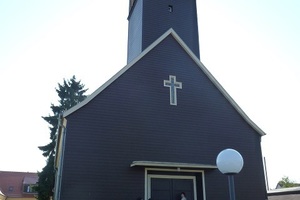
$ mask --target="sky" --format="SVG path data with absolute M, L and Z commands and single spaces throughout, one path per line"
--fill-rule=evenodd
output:
M 58 105 L 58 99 L 55 87 L 65 79 L 69 79 L 74 75 L 89 89 L 87 95 L 93 92 L 126 65 L 127 49 L 128 1 L 120 0 L 109 1 L 83 0 L 44 1 L 36 0 L 0 0 L 0 83 L 1 87 L 0 110 L 0 139 L 1 143 L 0 160 L 0 170 L 11 171 L 27 171 L 32 172 L 41 171 L 46 163 L 38 146 L 48 145 L 50 132 L 47 123 L 41 116 L 53 115 L 50 108 L 51 103 Z M 197 0 L 200 52 L 201 61 L 242 109 L 267 135 L 262 137 L 262 153 L 266 161 L 269 188 L 273 189 L 282 177 L 287 176 L 292 180 L 300 183 L 299 135 L 300 131 L 299 115 L 300 111 L 300 0 L 253 0 L 249 1 L 231 0 Z

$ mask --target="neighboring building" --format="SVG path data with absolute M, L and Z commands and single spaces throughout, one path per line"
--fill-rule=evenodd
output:
M 292 187 L 290 188 L 286 188 L 276 189 L 268 191 L 268 200 L 300 200 L 300 187 Z
M 265 134 L 242 110 L 200 61 L 197 21 L 196 0 L 130 0 L 128 48 L 128 64 L 118 73 L 81 103 L 67 111 L 62 116 L 57 139 L 55 200 L 67 200 L 82 199 L 97 200 L 103 198 L 115 200 L 133 200 L 139 198 L 155 200 L 180 200 L 180 193 L 185 192 L 188 200 L 212 200 L 229 199 L 227 177 L 219 172 L 216 166 L 216 157 L 223 149 L 232 148 L 240 152 L 244 159 L 244 166 L 241 172 L 235 176 L 237 199 L 250 200 L 266 200 L 267 196 L 261 146 L 261 137 Z
M 18 172 L 4 171 L 0 171 L 0 200 L 4 199 L 7 200 L 36 200 L 35 196 L 37 193 L 33 190 L 33 186 L 36 185 L 37 181 L 38 181 L 38 177 L 37 173 L 25 172 Z

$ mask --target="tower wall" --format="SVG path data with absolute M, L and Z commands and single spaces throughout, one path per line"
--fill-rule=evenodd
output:
M 128 51 L 128 63 L 137 56 L 170 28 L 173 28 L 175 31 L 200 60 L 199 45 L 198 30 L 197 15 L 196 0 L 148 0 L 136 0 L 130 10 L 129 16 Z

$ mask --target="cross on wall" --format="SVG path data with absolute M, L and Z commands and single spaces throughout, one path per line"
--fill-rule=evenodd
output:
M 169 76 L 169 80 L 164 80 L 164 87 L 169 87 L 170 89 L 170 105 L 177 105 L 177 89 L 182 89 L 182 83 L 180 82 L 176 82 L 176 76 L 170 75 Z

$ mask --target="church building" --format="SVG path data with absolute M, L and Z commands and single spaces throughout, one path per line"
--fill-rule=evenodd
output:
M 180 200 L 182 191 L 186 194 L 187 200 L 214 200 L 229 199 L 228 183 L 227 176 L 222 174 L 216 166 L 216 158 L 221 151 L 228 148 L 236 149 L 243 156 L 244 166 L 240 173 L 234 176 L 236 198 L 246 200 L 263 200 L 267 199 L 263 161 L 261 149 L 261 137 L 266 135 L 242 110 L 200 61 L 196 0 L 129 0 L 127 65 L 83 101 L 64 113 L 61 118 L 57 137 L 56 166 L 55 200 L 68 200 L 81 199 L 96 200 L 100 199 L 123 200 L 149 199 L 154 200 Z

